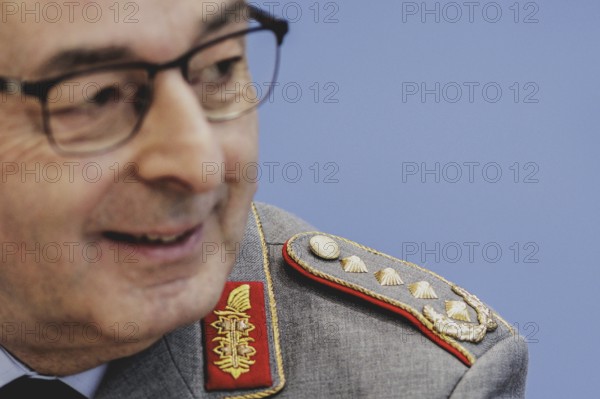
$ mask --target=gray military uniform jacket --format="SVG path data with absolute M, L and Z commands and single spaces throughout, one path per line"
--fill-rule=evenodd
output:
M 225 367 L 206 364 L 205 353 L 211 350 L 222 358 L 229 353 L 207 346 L 204 337 L 210 329 L 213 337 L 224 335 L 201 322 L 177 329 L 140 354 L 111 362 L 95 398 L 161 399 L 170 398 L 261 398 L 275 395 L 279 398 L 518 398 L 524 396 L 527 367 L 527 349 L 523 339 L 514 332 L 507 323 L 469 294 L 429 271 L 335 236 L 331 236 L 340 246 L 340 258 L 357 255 L 369 272 L 347 272 L 338 260 L 323 260 L 308 249 L 314 229 L 301 220 L 272 206 L 255 204 L 251 213 L 241 251 L 230 277 L 231 281 L 258 281 L 263 283 L 266 324 L 262 337 L 269 352 L 262 354 L 270 369 L 270 385 L 256 388 L 207 391 L 205 377 L 210 365 L 221 380 L 234 382 L 236 378 Z M 251 380 L 258 367 L 250 359 L 243 374 Z M 381 285 L 382 269 L 393 269 L 387 280 L 398 285 Z M 248 359 L 258 358 L 255 349 L 240 352 Z M 243 314 L 245 308 L 234 308 L 230 294 L 228 309 Z M 246 341 L 248 345 L 258 347 L 257 341 Z

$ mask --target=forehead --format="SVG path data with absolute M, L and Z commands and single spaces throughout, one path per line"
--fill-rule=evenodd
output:
M 149 61 L 160 61 L 172 58 L 187 50 L 193 41 L 206 25 L 223 15 L 227 9 L 234 9 L 241 5 L 242 1 L 228 0 L 149 0 L 123 1 L 107 0 L 60 2 L 41 0 L 27 0 L 18 2 L 10 2 L 0 1 L 0 52 L 8 56 L 0 58 L 0 75 L 7 74 L 24 77 L 31 73 L 40 62 L 61 51 L 73 49 L 92 49 L 112 46 L 129 48 L 138 56 Z

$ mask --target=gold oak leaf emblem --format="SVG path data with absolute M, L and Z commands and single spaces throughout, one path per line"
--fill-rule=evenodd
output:
M 251 316 L 244 312 L 251 309 L 250 298 L 250 286 L 244 283 L 230 292 L 225 310 L 215 310 L 214 313 L 219 319 L 211 324 L 217 331 L 218 336 L 211 341 L 218 341 L 219 345 L 212 350 L 219 356 L 220 360 L 213 362 L 221 370 L 232 375 L 235 380 L 243 373 L 247 373 L 255 362 L 250 358 L 256 354 L 256 350 L 249 344 L 255 340 L 249 336 L 249 332 L 256 328 L 249 320 Z

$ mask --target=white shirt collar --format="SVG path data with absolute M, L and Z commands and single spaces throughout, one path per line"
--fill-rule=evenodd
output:
M 85 396 L 89 399 L 93 398 L 106 372 L 107 364 L 103 364 L 94 368 L 75 374 L 57 378 L 62 381 Z M 43 375 L 39 374 L 29 368 L 13 356 L 0 345 L 0 387 L 5 385 L 14 380 L 23 376 L 28 376 L 43 379 L 55 379 L 58 377 Z

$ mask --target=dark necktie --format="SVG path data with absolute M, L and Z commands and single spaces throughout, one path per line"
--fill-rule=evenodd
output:
M 65 383 L 59 380 L 49 380 L 37 379 L 26 377 L 21 377 L 0 388 L 0 399 L 87 399 L 83 395 L 78 392 Z

